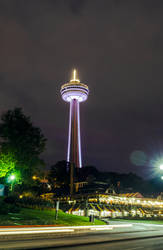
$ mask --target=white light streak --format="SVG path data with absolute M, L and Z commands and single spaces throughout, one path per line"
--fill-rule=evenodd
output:
M 117 225 L 112 225 L 113 229 L 114 227 L 116 228 L 119 227 L 117 228 L 122 227 L 132 227 L 134 225 L 130 224 L 119 224 Z
M 74 232 L 75 234 L 75 230 L 94 230 L 98 231 L 107 230 L 111 230 L 115 228 L 121 227 L 130 227 L 133 225 L 131 224 L 122 224 L 118 225 L 109 225 L 89 226 L 77 226 L 59 227 L 36 227 L 20 228 L 22 227 L 14 228 L 0 228 L 0 235 L 12 235 L 29 234 L 52 233 L 56 233 L 61 232 L 59 233 L 70 232 Z
M 101 227 L 97 228 L 91 228 L 91 230 L 101 231 L 104 230 L 112 230 L 114 228 L 111 226 L 109 226 L 105 228 Z
M 26 230 L 22 231 L 14 231 L 16 230 L 12 231 L 8 231 L 8 232 L 6 231 L 0 232 L 0 235 L 13 235 L 20 234 L 18 235 L 23 234 L 32 234 L 36 233 L 34 234 L 46 233 L 50 233 L 65 232 L 74 232 L 74 229 L 58 229 L 56 230 L 30 230 L 30 231 L 28 230 L 24 231 Z

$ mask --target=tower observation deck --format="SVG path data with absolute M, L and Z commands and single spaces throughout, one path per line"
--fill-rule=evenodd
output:
M 86 101 L 89 93 L 89 90 L 87 85 L 83 83 L 80 83 L 80 80 L 76 78 L 76 70 L 74 70 L 72 79 L 67 83 L 62 85 L 60 90 L 61 94 L 63 100 L 70 103 L 69 120 L 68 142 L 67 157 L 67 161 L 74 164 L 76 168 L 81 168 L 82 166 L 81 145 L 80 124 L 80 102 L 82 102 Z

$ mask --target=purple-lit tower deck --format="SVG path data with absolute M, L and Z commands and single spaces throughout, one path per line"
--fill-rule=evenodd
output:
M 69 123 L 68 144 L 67 157 L 67 161 L 74 164 L 76 168 L 80 168 L 82 167 L 81 146 L 80 123 L 80 102 L 84 102 L 87 99 L 89 91 L 88 86 L 82 83 L 80 83 L 80 79 L 76 79 L 76 70 L 74 70 L 73 73 L 73 79 L 70 80 L 70 82 L 65 84 L 61 86 L 61 93 L 63 100 L 70 103 Z

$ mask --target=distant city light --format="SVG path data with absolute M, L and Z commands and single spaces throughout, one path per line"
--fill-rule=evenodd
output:
M 163 170 L 163 164 L 161 164 L 160 167 L 161 170 Z
M 161 176 L 162 181 L 163 180 L 163 176 Z

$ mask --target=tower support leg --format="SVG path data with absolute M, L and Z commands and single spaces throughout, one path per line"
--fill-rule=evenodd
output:
M 81 146 L 80 127 L 80 116 L 79 103 L 77 99 L 73 99 L 70 103 L 69 123 L 69 129 L 68 142 L 67 161 L 73 164 L 74 164 L 75 167 L 80 168 L 82 167 L 81 154 Z

